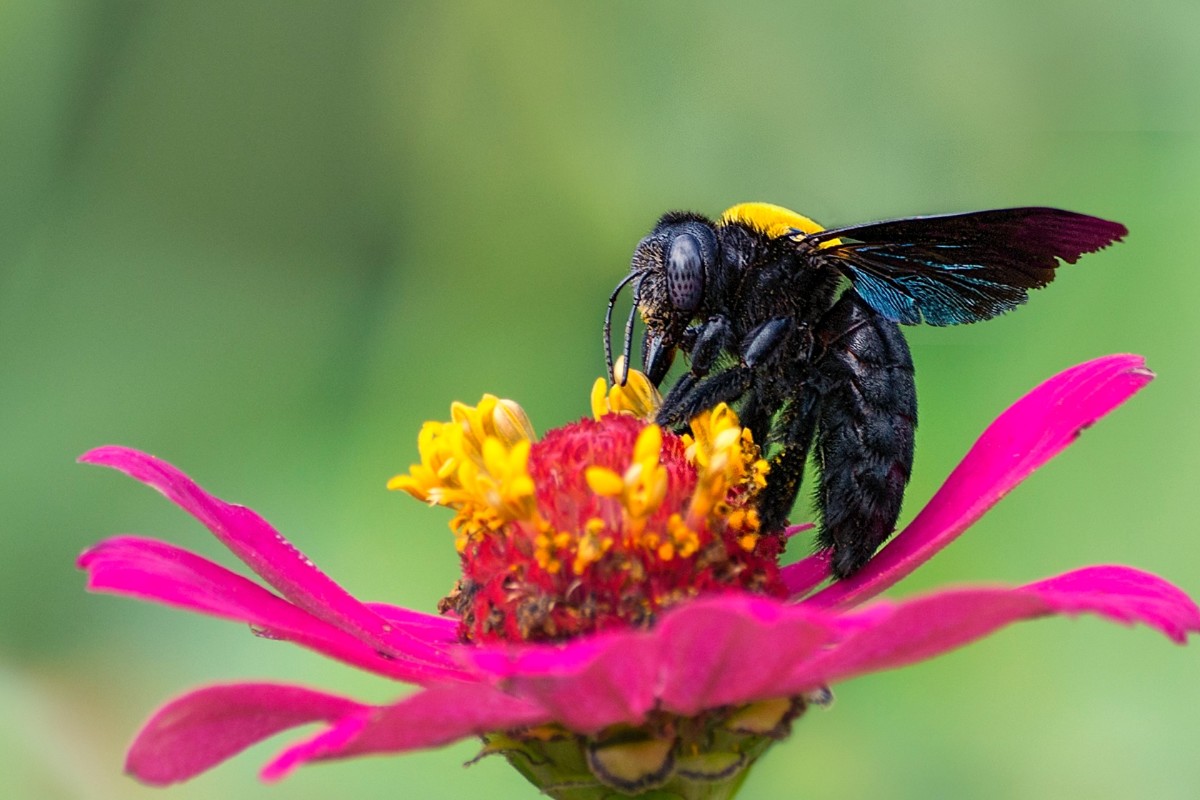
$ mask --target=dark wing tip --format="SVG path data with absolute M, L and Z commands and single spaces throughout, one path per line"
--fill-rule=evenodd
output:
M 1128 229 L 1121 223 L 1075 212 L 1051 208 L 1031 208 L 1026 210 L 1019 235 L 1025 246 L 1035 251 L 1057 257 L 1068 263 L 1074 263 L 1084 254 L 1097 251 L 1122 240 L 1128 233 Z

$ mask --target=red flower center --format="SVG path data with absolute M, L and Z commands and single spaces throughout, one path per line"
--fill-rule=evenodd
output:
M 613 627 L 650 626 L 660 610 L 700 594 L 734 590 L 785 596 L 777 564 L 783 545 L 782 537 L 759 535 L 746 485 L 734 485 L 712 503 L 697 495 L 698 471 L 688 459 L 685 441 L 631 416 L 609 414 L 597 421 L 584 420 L 550 432 L 531 448 L 527 469 L 535 484 L 536 512 L 531 518 L 510 520 L 485 535 L 470 538 L 462 552 L 463 577 L 441 607 L 460 616 L 465 641 L 558 640 Z M 637 452 L 656 438 L 661 442 L 653 453 Z M 693 505 L 712 505 L 705 514 L 688 514 Z

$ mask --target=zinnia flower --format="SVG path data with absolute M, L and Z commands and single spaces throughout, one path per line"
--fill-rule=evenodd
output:
M 1200 627 L 1200 610 L 1182 591 L 1158 577 L 1124 566 L 1093 566 L 1022 586 L 967 586 L 900 600 L 871 600 L 946 546 L 1007 492 L 1152 379 L 1139 356 L 1103 357 L 1064 371 L 1030 392 L 992 423 L 924 509 L 856 576 L 821 587 L 830 574 L 825 553 L 780 567 L 784 535 L 761 531 L 751 501 L 769 475 L 757 447 L 729 409 L 720 407 L 694 421 L 691 436 L 678 437 L 646 422 L 655 392 L 634 373 L 628 388 L 593 391 L 595 417 L 551 432 L 538 441 L 519 406 L 488 396 L 476 407 L 454 405 L 449 423 L 427 423 L 419 438 L 421 462 L 389 485 L 457 512 L 451 523 L 464 574 L 436 615 L 354 599 L 252 510 L 214 498 L 176 468 L 148 455 L 115 446 L 92 450 L 81 461 L 111 466 L 158 490 L 205 525 L 270 588 L 169 543 L 129 535 L 106 540 L 80 556 L 91 587 L 244 622 L 261 636 L 286 639 L 363 670 L 421 687 L 393 704 L 374 705 L 291 685 L 246 683 L 204 687 L 171 701 L 152 716 L 131 745 L 126 769 L 144 783 L 165 784 L 188 779 L 272 735 L 305 723 L 324 722 L 320 732 L 284 749 L 261 772 L 270 781 L 309 761 L 429 748 L 476 734 L 550 796 L 733 797 L 751 764 L 811 705 L 828 703 L 831 683 L 920 661 L 990 634 L 1011 622 L 1045 615 L 1085 613 L 1152 627 L 1179 643 Z

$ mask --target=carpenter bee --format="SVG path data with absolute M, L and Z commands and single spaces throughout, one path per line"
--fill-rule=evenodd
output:
M 762 202 L 734 205 L 715 221 L 693 212 L 667 212 L 634 250 L 630 271 L 609 297 L 604 327 L 606 363 L 613 376 L 611 326 L 614 304 L 624 286 L 633 283 L 633 305 L 624 334 L 624 365 L 629 363 L 635 315 L 639 311 L 646 327 L 641 352 L 645 374 L 658 387 L 680 349 L 691 365 L 665 396 L 656 421 L 678 430 L 697 414 L 722 402 L 735 403 L 742 422 L 770 455 L 770 472 L 757 504 L 764 531 L 782 530 L 799 490 L 811 447 L 818 472 L 819 547 L 830 549 L 832 574 L 842 579 L 861 569 L 893 531 L 912 466 L 917 409 L 912 358 L 899 324 L 955 325 L 989 319 L 1026 302 L 1028 290 L 1048 285 L 1060 261 L 1070 262 L 1124 238 L 1128 230 L 1119 223 L 1055 208 L 1025 207 L 896 219 L 827 230 L 795 212 Z M 624 366 L 614 380 L 624 383 Z

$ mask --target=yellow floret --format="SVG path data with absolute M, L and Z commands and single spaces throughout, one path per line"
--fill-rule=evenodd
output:
M 688 524 L 695 527 L 707 516 L 721 509 L 730 490 L 741 485 L 751 495 L 763 487 L 769 464 L 762 458 L 749 430 L 741 427 L 736 415 L 728 405 L 722 403 L 693 419 L 691 423 L 692 436 L 684 436 L 687 457 L 697 469 L 697 483 L 688 510 Z
M 598 420 L 609 413 L 629 414 L 639 418 L 648 420 L 653 419 L 663 400 L 657 389 L 642 373 L 636 370 L 628 370 L 625 385 L 618 385 L 615 381 L 611 387 L 605 379 L 599 378 L 593 386 L 591 397 L 591 405 L 594 418 Z M 614 374 L 619 375 L 624 371 L 624 359 L 622 355 L 614 367 Z
M 535 484 L 528 472 L 528 460 L 534 432 L 525 412 L 516 403 L 487 394 L 476 407 L 454 402 L 451 408 L 451 422 L 425 422 L 418 437 L 418 446 L 421 462 L 411 466 L 408 473 L 393 477 L 388 483 L 388 489 L 405 491 L 430 504 L 443 505 L 459 511 L 452 523 L 460 549 L 472 538 L 514 519 L 536 520 Z

